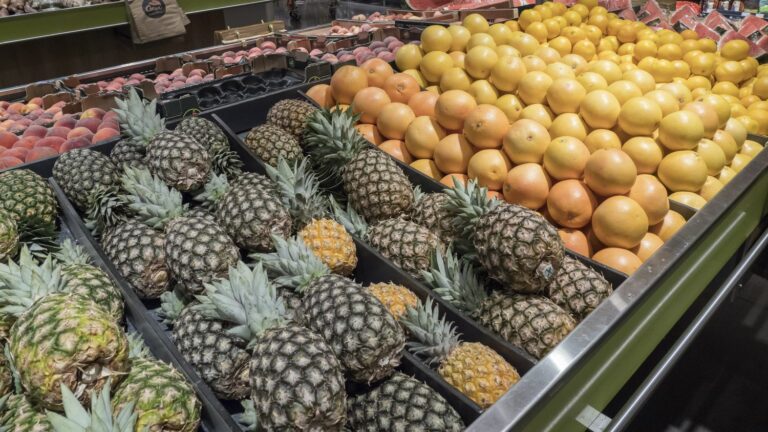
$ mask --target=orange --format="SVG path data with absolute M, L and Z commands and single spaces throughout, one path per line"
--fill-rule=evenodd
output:
M 582 85 L 577 80 L 570 78 L 557 78 L 549 87 L 546 94 L 546 99 L 549 106 L 555 114 L 567 113 L 573 113 L 577 112 L 580 105 L 586 94 L 586 92 Z
M 320 107 L 325 108 L 332 108 L 335 104 L 335 100 L 333 99 L 332 92 L 330 85 L 326 84 L 317 84 L 310 88 L 307 92 L 307 96 L 317 103 Z
M 588 148 L 579 139 L 569 136 L 561 136 L 552 140 L 544 153 L 543 160 L 543 166 L 552 177 L 557 180 L 572 179 L 580 179 L 583 173 L 590 155 Z
M 460 90 L 450 90 L 442 93 L 438 98 L 435 107 L 435 113 L 438 123 L 446 129 L 455 131 L 463 129 L 464 120 L 477 106 L 475 99 L 467 92 Z
M 475 150 L 462 134 L 453 133 L 442 138 L 434 149 L 433 156 L 435 164 L 442 172 L 459 173 L 466 173 L 470 158 L 474 155 Z
M 664 217 L 662 221 L 650 227 L 649 232 L 654 233 L 665 242 L 669 241 L 676 232 L 684 225 L 686 221 L 682 215 L 670 209 Z
M 468 91 L 472 83 L 472 79 L 467 74 L 464 69 L 458 67 L 454 67 L 445 71 L 441 77 L 439 84 L 441 91 L 456 90 Z
M 471 35 L 470 31 L 466 27 L 458 25 L 450 25 L 446 30 L 450 33 L 451 39 L 451 44 L 448 51 L 454 52 L 457 51 L 464 51 L 467 44 Z
M 627 275 L 631 275 L 642 265 L 642 261 L 638 256 L 626 249 L 609 247 L 596 252 L 592 257 L 592 259 Z
M 590 221 L 594 210 L 597 205 L 597 201 L 595 197 L 587 186 L 578 180 L 572 179 L 557 182 L 550 189 L 547 199 L 547 210 L 551 218 L 560 226 L 568 228 L 581 228 L 587 225 Z
M 546 204 L 551 185 L 551 181 L 549 176 L 539 164 L 531 163 L 524 163 L 513 168 L 509 171 L 503 185 L 503 193 L 506 201 L 515 204 L 521 205 L 534 210 L 539 208 Z
M 690 111 L 696 114 L 702 122 L 704 129 L 704 137 L 712 139 L 717 129 L 719 121 L 716 111 L 710 106 L 701 102 L 691 102 L 682 107 L 683 110 Z
M 621 105 L 613 93 L 606 90 L 594 90 L 587 94 L 581 103 L 579 113 L 586 123 L 593 128 L 597 128 L 610 129 L 615 126 L 621 109 Z
M 670 153 L 663 158 L 658 168 L 658 177 L 667 188 L 672 191 L 687 191 L 694 192 L 699 190 L 706 180 L 707 174 L 707 166 L 703 160 L 696 152 L 688 150 L 683 150 Z
M 696 209 L 701 209 L 705 205 L 707 201 L 701 196 L 696 193 L 692 192 L 684 191 L 678 191 L 680 192 L 675 192 L 669 195 L 669 200 L 674 201 Z
M 617 99 L 620 105 L 624 105 L 628 100 L 634 97 L 639 97 L 643 95 L 642 90 L 634 82 L 626 80 L 618 80 L 609 85 L 607 90 L 613 94 Z
M 536 121 L 527 119 L 520 119 L 511 124 L 503 138 L 502 142 L 504 151 L 511 161 L 516 164 L 531 163 L 541 163 L 545 152 L 550 143 L 551 139 L 549 133 L 545 127 Z
M 399 70 L 404 71 L 402 70 L 414 69 L 418 67 L 422 59 L 423 55 L 421 49 L 418 45 L 411 44 L 407 44 L 400 47 L 395 54 L 395 62 Z
M 720 147 L 723 151 L 725 156 L 725 160 L 726 164 L 730 164 L 734 157 L 738 151 L 738 147 L 735 141 L 731 135 L 727 132 L 722 130 L 718 130 L 713 136 L 712 141 Z
M 657 235 L 649 232 L 642 239 L 640 244 L 631 250 L 643 263 L 650 258 L 664 243 Z
M 472 13 L 464 18 L 462 25 L 469 30 L 472 34 L 484 32 L 488 32 L 489 26 L 487 19 L 481 15 L 476 13 Z
M 468 74 L 474 78 L 479 79 L 485 79 L 489 77 L 491 70 L 498 60 L 499 60 L 498 55 L 494 49 L 490 47 L 481 45 L 470 49 L 465 57 L 465 68 Z
M 601 203 L 594 211 L 592 217 L 592 228 L 597 239 L 606 246 L 611 247 L 631 248 L 637 246 L 648 231 L 648 218 L 643 208 L 633 199 L 623 196 L 612 196 Z
M 443 173 L 439 171 L 433 161 L 429 159 L 418 159 L 408 165 L 421 172 L 427 176 L 435 180 L 439 180 L 443 177 Z
M 595 151 L 588 159 L 584 171 L 584 180 L 589 187 L 597 194 L 603 196 L 609 196 L 627 193 L 634 183 L 637 175 L 637 170 L 632 160 L 627 154 L 620 150 L 616 149 L 603 149 Z
M 423 30 L 420 37 L 421 44 L 421 48 L 426 54 L 434 51 L 439 51 L 445 53 L 451 50 L 453 39 L 452 35 L 445 26 L 438 25 L 430 25 Z
M 546 94 L 549 87 L 553 81 L 550 76 L 543 72 L 535 71 L 526 74 L 520 81 L 518 87 L 518 96 L 526 105 L 542 103 L 546 100 Z
M 702 159 L 707 167 L 707 174 L 711 176 L 717 176 L 725 165 L 726 163 L 726 157 L 722 148 L 713 141 L 708 139 L 702 139 L 698 144 L 696 151 Z
M 515 95 L 509 94 L 505 94 L 498 98 L 495 104 L 506 116 L 510 124 L 516 121 L 521 115 L 523 110 L 523 106 L 519 99 Z
M 415 118 L 408 127 L 405 133 L 405 143 L 409 153 L 418 159 L 431 159 L 438 144 L 445 136 L 445 131 L 435 120 L 427 116 L 421 116 Z
M 724 186 L 722 182 L 715 177 L 709 176 L 708 175 L 707 179 L 698 194 L 703 198 L 709 202 Z
M 375 124 L 380 111 L 387 105 L 391 103 L 390 98 L 384 90 L 376 87 L 368 87 L 359 91 L 354 97 L 352 105 L 353 112 L 360 114 L 360 121 L 364 123 Z
M 633 137 L 625 142 L 621 149 L 625 153 L 631 158 L 634 163 L 639 174 L 652 174 L 656 172 L 657 168 L 663 157 L 663 152 L 657 141 L 650 137 Z
M 374 145 L 378 145 L 382 143 L 384 139 L 375 125 L 362 123 L 355 126 L 355 128 L 363 137 Z
M 563 228 L 559 228 L 558 233 L 565 247 L 569 250 L 590 258 L 592 254 L 592 247 L 585 234 L 583 231 L 577 229 Z
M 377 119 L 377 126 L 382 135 L 390 139 L 396 139 L 401 140 L 405 137 L 405 133 L 411 122 L 415 119 L 415 115 L 410 107 L 402 103 L 394 102 L 383 107 L 379 112 Z
M 443 73 L 453 67 L 453 61 L 447 53 L 440 51 L 433 51 L 426 54 L 423 58 L 420 64 L 419 69 L 422 74 L 427 81 L 433 83 L 439 82 Z
M 593 129 L 587 136 L 584 142 L 591 154 L 600 149 L 621 149 L 621 141 L 614 131 L 606 129 Z
M 586 139 L 587 133 L 587 126 L 581 118 L 577 114 L 571 113 L 563 113 L 554 118 L 551 125 L 548 129 L 553 139 L 562 136 L 569 136 L 574 137 L 582 141 Z
M 490 190 L 501 190 L 508 172 L 513 167 L 506 155 L 502 151 L 494 149 L 485 149 L 477 152 L 470 159 L 467 173 L 469 178 L 476 179 L 479 185 L 486 187 Z
M 420 87 L 415 78 L 410 75 L 403 73 L 397 73 L 385 79 L 383 89 L 385 90 L 392 102 L 408 103 L 411 97 L 420 91 Z
M 478 104 L 495 104 L 498 98 L 498 91 L 488 80 L 476 80 L 470 85 L 470 89 L 468 91 L 475 99 Z
M 696 100 L 712 107 L 718 116 L 718 128 L 724 128 L 728 120 L 731 116 L 731 107 L 729 102 L 722 96 L 714 94 L 710 94 L 705 96 L 696 99 Z
M 520 115 L 520 119 L 528 119 L 533 120 L 544 126 L 547 129 L 551 126 L 554 116 L 550 109 L 544 105 L 540 104 L 533 104 L 527 106 L 522 110 Z
M 594 90 L 603 90 L 608 88 L 608 84 L 604 77 L 594 72 L 583 72 L 576 78 L 582 85 L 588 93 Z
M 412 155 L 408 152 L 407 148 L 404 142 L 399 140 L 387 140 L 379 144 L 378 148 L 384 151 L 396 159 L 397 159 L 404 163 L 408 164 L 412 163 L 414 159 Z
M 468 178 L 465 174 L 455 173 L 451 173 L 453 174 L 448 174 L 444 176 L 444 177 L 440 179 L 440 183 L 446 186 L 451 188 L 455 187 L 455 182 L 458 182 L 466 186 Z
M 508 56 L 500 57 L 489 73 L 491 83 L 498 89 L 502 91 L 511 92 L 516 90 L 520 81 L 527 72 L 523 61 L 518 57 Z
M 725 43 L 721 48 L 720 55 L 724 58 L 728 60 L 740 61 L 748 57 L 750 48 L 749 44 L 744 40 L 737 39 L 733 39 Z
M 346 65 L 338 69 L 333 75 L 330 82 L 333 97 L 336 102 L 340 104 L 351 104 L 354 97 L 357 92 L 369 86 L 366 72 L 361 68 L 356 66 Z
M 408 101 L 408 105 L 413 111 L 416 116 L 427 116 L 434 117 L 435 105 L 437 101 L 438 95 L 432 92 L 426 91 L 422 91 L 411 96 Z
M 737 173 L 747 166 L 752 159 L 752 156 L 745 154 L 740 153 L 735 155 L 730 165 L 731 169 L 732 169 Z
M 465 120 L 463 129 L 464 135 L 468 141 L 478 148 L 499 148 L 503 138 L 510 126 L 507 118 L 503 111 L 493 105 L 481 104 L 471 112 Z
M 704 125 L 698 116 L 694 113 L 690 111 L 678 111 L 665 116 L 662 120 L 659 126 L 659 140 L 664 147 L 672 151 L 679 150 L 690 150 L 695 148 L 704 136 Z
M 618 119 L 618 125 L 626 132 L 632 135 L 649 136 L 657 129 L 662 119 L 662 113 L 661 109 L 657 103 L 651 99 L 646 97 L 636 97 L 627 101 L 621 108 Z
M 640 89 L 643 95 L 644 94 L 656 89 L 655 88 L 655 81 L 652 75 L 646 71 L 639 69 L 633 69 L 623 73 L 622 80 L 633 82 Z

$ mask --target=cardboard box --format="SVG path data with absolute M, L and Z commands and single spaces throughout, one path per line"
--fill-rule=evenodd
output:
M 725 18 L 722 14 L 716 11 L 712 11 L 706 18 L 703 23 L 704 25 L 713 30 L 720 35 L 722 35 L 729 31 L 733 30 L 735 31 L 736 29 L 729 20 Z M 714 40 L 718 40 L 718 38 Z

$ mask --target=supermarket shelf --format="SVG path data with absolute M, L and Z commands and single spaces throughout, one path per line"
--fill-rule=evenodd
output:
M 119 2 L 65 9 L 46 11 L 30 14 L 16 15 L 0 18 L 0 45 L 47 37 L 117 26 L 127 24 L 126 6 L 124 2 Z M 179 4 L 187 14 L 197 13 L 243 5 L 264 3 L 269 0 L 179 0 Z

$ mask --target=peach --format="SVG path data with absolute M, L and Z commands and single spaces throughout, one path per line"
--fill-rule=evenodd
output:
M 169 76 L 169 74 L 165 73 L 159 73 L 156 78 L 159 79 L 167 79 Z
M 97 108 L 89 108 L 82 112 L 80 116 L 81 121 L 83 119 L 93 118 L 102 119 L 106 113 L 103 109 Z
M 129 76 L 129 79 L 136 80 L 140 81 L 145 79 L 146 77 L 142 74 L 138 73 L 134 73 Z
M 46 109 L 45 112 L 46 113 L 55 114 L 61 112 L 61 108 L 59 107 L 52 106 L 52 107 Z
M 15 102 L 9 105 L 7 109 L 8 112 L 14 114 L 21 114 L 23 113 L 26 106 L 23 103 Z
M 103 115 L 102 120 L 103 122 L 107 122 L 113 120 L 116 122 L 118 121 L 118 117 L 117 112 L 113 111 L 110 110 Z
M 105 87 L 110 83 L 104 80 L 101 80 L 96 83 L 100 88 L 103 88 Z
M 55 156 L 58 156 L 59 152 L 50 147 L 37 147 L 30 150 L 25 159 L 25 162 L 29 163 L 30 162 Z
M 112 83 L 116 83 L 123 84 L 127 81 L 124 77 L 118 77 L 113 79 Z
M 90 142 L 93 136 L 93 132 L 89 129 L 84 127 L 76 127 L 69 132 L 67 136 L 68 140 L 75 138 L 84 137 Z
M 226 52 L 222 53 L 222 57 L 233 57 L 237 55 L 234 51 L 224 51 Z
M 10 127 L 9 126 L 8 131 L 15 134 L 19 134 L 23 132 L 26 128 L 27 127 L 26 125 L 18 121 Z
M 0 101 L 0 109 L 4 109 L 3 110 L 7 109 L 10 104 L 10 102 L 6 101 Z
M 117 130 L 109 128 L 99 129 L 93 136 L 91 142 L 96 143 L 106 141 L 120 136 L 120 134 Z
M 118 131 L 120 130 L 119 124 L 115 121 L 103 121 L 96 130 L 99 131 L 105 128 L 110 128 L 115 130 Z
M 68 114 L 67 115 L 63 115 L 54 123 L 54 127 L 65 127 L 71 129 L 75 128 L 76 127 L 77 119 Z
M 35 136 L 41 138 L 45 137 L 49 131 L 46 127 L 38 125 L 30 125 L 24 132 L 22 136 L 25 138 L 31 136 Z
M 24 160 L 25 159 L 27 154 L 30 150 L 31 149 L 25 148 L 20 147 L 18 148 L 14 148 L 6 150 L 2 152 L 2 156 L 6 156 L 15 157 L 19 159 Z
M 33 148 L 44 147 L 50 147 L 58 152 L 61 146 L 66 140 L 60 137 L 53 136 L 51 137 L 47 137 L 42 139 L 38 141 L 34 144 Z
M 270 41 L 266 41 L 262 43 L 261 43 L 259 47 L 263 50 L 266 49 L 276 49 L 277 47 L 275 43 Z
M 15 142 L 17 142 L 19 138 L 14 134 L 4 131 L 0 131 L 0 147 L 7 148 L 11 148 Z
M 6 169 L 23 164 L 23 160 L 17 158 L 12 156 L 7 156 L 1 153 L 0 158 L 0 170 Z
M 64 127 L 58 126 L 54 126 L 48 130 L 47 137 L 60 137 L 66 139 L 68 134 L 71 130 L 72 129 Z
M 19 140 L 15 143 L 13 144 L 12 148 L 25 148 L 29 149 L 33 148 L 35 143 L 39 138 L 35 137 L 26 137 L 28 138 L 23 138 Z
M 101 120 L 98 118 L 89 117 L 87 118 L 82 118 L 76 122 L 76 128 L 83 127 L 88 129 L 94 133 L 98 130 L 98 126 L 101 124 Z
M 57 121 L 64 116 L 64 113 L 62 111 L 58 111 L 60 112 L 55 113 L 52 120 Z
M 206 75 L 206 74 L 205 70 L 201 69 L 192 69 L 188 75 L 190 77 L 194 76 L 198 76 L 202 77 L 202 76 Z M 246 55 L 248 54 L 243 54 Z
M 203 77 L 199 76 L 195 75 L 197 76 L 191 76 L 187 79 L 186 84 L 190 85 L 197 84 L 201 82 L 203 82 Z
M 89 147 L 91 144 L 89 140 L 84 137 L 80 137 L 78 138 L 70 139 L 64 142 L 59 149 L 60 153 L 63 153 L 72 149 L 79 148 Z

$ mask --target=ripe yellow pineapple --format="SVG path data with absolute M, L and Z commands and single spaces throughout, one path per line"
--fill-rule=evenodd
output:
M 404 286 L 391 283 L 376 283 L 368 286 L 368 290 L 385 306 L 394 317 L 398 320 L 405 314 L 407 307 L 417 307 L 419 300 L 414 293 Z
M 330 219 L 319 219 L 311 222 L 299 231 L 298 235 L 314 254 L 336 274 L 345 275 L 350 275 L 357 265 L 357 259 L 355 243 L 351 236 L 341 224 Z

